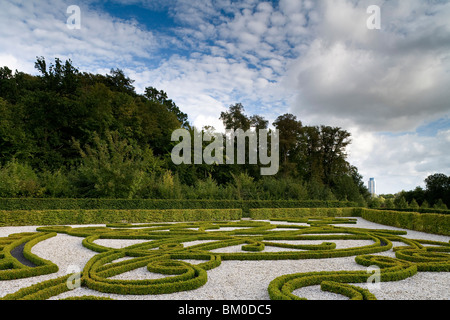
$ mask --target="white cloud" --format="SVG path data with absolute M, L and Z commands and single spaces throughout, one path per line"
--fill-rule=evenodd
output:
M 120 20 L 107 13 L 92 10 L 88 0 L 81 1 L 82 17 L 82 30 L 70 30 L 65 26 L 67 4 L 57 0 L 35 2 L 31 1 L 3 0 L 0 15 L 0 64 L 32 73 L 36 57 L 70 59 L 83 71 L 104 73 L 113 67 L 123 68 L 128 76 L 135 80 L 136 91 L 141 94 L 146 86 L 153 86 L 168 93 L 195 126 L 211 125 L 221 129 L 219 114 L 231 104 L 242 102 L 249 114 L 261 114 L 272 122 L 279 115 L 291 111 L 305 124 L 320 124 L 340 126 L 352 132 L 351 161 L 366 178 L 376 176 L 379 187 L 394 193 L 394 189 L 421 183 L 426 174 L 445 170 L 450 164 L 446 151 L 449 147 L 450 133 L 444 129 L 432 138 L 413 133 L 396 135 L 378 133 L 404 131 L 413 132 L 419 125 L 450 114 L 450 24 L 450 3 L 441 1 L 401 0 L 386 1 L 378 0 L 281 0 L 277 2 L 214 0 L 113 0 L 117 3 L 139 5 L 153 10 L 166 11 L 178 26 L 168 28 L 167 33 L 152 31 L 132 20 Z M 366 29 L 367 6 L 378 3 L 382 9 L 382 31 Z M 161 57 L 167 48 L 184 53 Z
M 402 190 L 411 190 L 418 186 L 424 187 L 424 179 L 429 175 L 440 172 L 450 175 L 450 155 L 446 152 L 450 147 L 450 134 L 449 130 L 439 132 L 436 137 L 432 136 L 423 136 L 413 133 L 397 135 L 385 134 L 378 134 L 361 130 L 363 129 L 351 128 L 353 142 L 349 149 L 349 156 L 350 162 L 358 167 L 365 180 L 367 180 L 371 177 L 375 177 L 377 181 L 378 193 L 395 193 Z
M 364 0 L 356 5 L 351 1 L 321 1 L 323 22 L 315 27 L 316 37 L 303 52 L 300 57 L 289 65 L 288 81 L 299 94 L 298 103 L 294 110 L 314 122 L 319 121 L 325 117 L 334 118 L 340 122 L 347 122 L 367 128 L 373 131 L 398 131 L 413 130 L 424 121 L 442 117 L 450 111 L 449 105 L 450 93 L 446 88 L 450 82 L 450 51 L 442 49 L 450 46 L 441 43 L 439 39 L 450 38 L 450 27 L 442 21 L 432 25 L 434 18 L 421 16 L 423 5 L 417 7 L 419 13 L 415 16 L 410 11 L 408 16 L 398 18 L 390 13 L 384 20 L 385 30 L 381 31 L 368 30 L 364 25 L 367 17 Z M 415 23 L 417 18 L 420 24 L 429 26 L 425 31 L 406 34 L 396 32 L 399 24 L 405 23 L 402 29 L 414 30 Z M 393 5 L 383 4 L 384 13 L 393 8 L 405 15 L 401 0 Z M 450 4 L 442 5 L 443 9 L 449 10 Z M 430 30 L 439 30 L 439 34 L 431 34 Z M 426 42 L 434 43 L 429 47 Z
M 37 56 L 43 56 L 51 60 L 55 57 L 63 59 L 72 59 L 75 64 L 86 71 L 92 71 L 105 66 L 133 65 L 135 58 L 150 58 L 158 44 L 152 33 L 142 28 L 133 21 L 124 21 L 114 18 L 107 14 L 92 11 L 86 3 L 80 4 L 81 10 L 81 30 L 71 30 L 65 25 L 70 14 L 66 13 L 68 5 L 60 1 L 10 1 L 2 2 L 2 9 L 0 13 L 0 38 L 2 42 L 2 54 L 12 56 L 23 65 L 27 66 L 20 71 L 29 71 L 34 64 Z

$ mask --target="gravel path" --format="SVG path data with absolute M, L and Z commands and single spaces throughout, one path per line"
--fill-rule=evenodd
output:
M 340 258 L 312 260 L 260 261 L 223 261 L 220 267 L 208 271 L 208 282 L 200 288 L 192 291 L 153 296 L 149 295 L 145 296 L 105 294 L 83 288 L 79 288 L 52 298 L 59 299 L 72 296 L 93 295 L 118 299 L 147 300 L 243 300 L 268 300 L 267 286 L 275 278 L 282 275 L 294 273 L 316 271 L 366 270 L 366 268 L 356 263 L 353 257 Z M 31 278 L 8 281 L 0 281 L 0 297 L 39 282 L 67 274 L 67 269 L 77 268 L 81 270 L 89 259 L 98 254 L 83 247 L 81 243 L 82 238 L 59 234 L 57 236 L 46 240 L 33 247 L 32 252 L 41 257 L 57 264 L 60 269 L 58 273 Z M 420 272 L 414 276 L 402 281 L 387 283 L 380 283 L 379 289 L 370 289 L 379 300 L 399 300 L 403 299 L 412 300 L 450 300 L 450 277 L 449 273 Z M 295 290 L 294 294 L 313 300 L 323 300 L 346 299 L 342 296 L 321 291 L 318 285 Z M 145 267 L 119 275 L 116 279 L 154 279 L 160 276 L 148 272 Z M 409 230 L 406 238 L 434 240 L 448 242 L 450 237 L 428 234 Z M 134 240 L 106 240 L 102 239 L 95 242 L 101 245 L 119 248 L 142 242 Z M 333 240 L 339 249 L 350 246 L 365 246 L 372 242 L 367 240 Z M 36 227 L 2 227 L 0 231 L 0 238 L 13 233 L 35 231 Z M 369 222 L 358 217 L 358 224 L 354 225 L 345 224 L 344 227 L 376 228 L 402 230 Z M 240 246 L 229 247 L 217 249 L 218 252 L 230 252 L 241 251 Z M 265 251 L 286 251 L 288 250 L 276 247 L 268 247 Z M 324 241 L 300 241 L 306 244 L 318 244 Z M 187 246 L 202 243 L 198 240 L 183 244 Z M 379 254 L 387 256 L 394 256 L 392 250 Z M 284 224 L 277 221 L 272 224 Z M 402 243 L 394 243 L 394 245 L 402 245 Z M 201 263 L 200 260 L 191 263 Z M 289 244 L 293 241 L 284 241 Z M 359 286 L 365 287 L 366 283 Z

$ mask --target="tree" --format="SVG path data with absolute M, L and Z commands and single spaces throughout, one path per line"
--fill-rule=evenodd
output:
M 335 128 L 326 126 L 307 126 L 302 128 L 301 134 L 298 145 L 298 149 L 296 155 L 299 171 L 303 177 L 307 180 L 315 179 L 320 180 L 327 185 L 332 186 L 336 183 L 336 179 L 344 175 L 352 175 L 356 181 L 362 179 L 353 171 L 355 171 L 347 161 L 346 147 L 350 144 L 350 134 L 346 131 L 339 128 Z M 358 186 L 361 184 L 358 181 Z
M 244 106 L 240 103 L 230 106 L 228 112 L 221 112 L 220 118 L 223 122 L 225 129 L 230 130 L 234 130 L 241 129 L 245 131 L 249 130 L 251 125 L 251 121 L 244 113 Z
M 297 146 L 299 142 L 302 131 L 302 122 L 297 120 L 296 116 L 289 114 L 285 114 L 280 116 L 279 116 L 273 124 L 274 127 L 279 130 L 279 139 L 281 164 L 286 163 L 290 155 L 293 155 L 296 151 Z
M 167 93 L 161 90 L 157 90 L 156 88 L 152 87 L 146 87 L 144 96 L 153 102 L 156 102 L 166 107 L 168 111 L 175 114 L 178 120 L 182 125 L 183 127 L 187 128 L 189 127 L 188 118 L 187 114 L 182 112 L 176 104 L 170 99 L 168 99 Z
M 448 210 L 448 208 L 445 203 L 444 203 L 442 199 L 439 199 L 435 204 L 433 207 L 434 209 L 443 210 Z
M 425 199 L 420 207 L 422 209 L 428 209 L 430 207 L 428 201 L 426 200 Z
M 398 197 L 394 200 L 394 202 L 395 208 L 400 209 L 404 209 L 408 208 L 408 204 L 404 196 L 402 195 Z
M 333 187 L 333 192 L 337 199 L 341 201 L 356 201 L 360 200 L 360 194 L 359 189 L 352 178 L 352 177 L 346 175 L 342 175 L 336 179 L 334 189 Z
M 250 117 L 251 127 L 254 127 L 257 132 L 259 131 L 257 130 L 263 130 L 268 128 L 268 123 L 270 123 L 261 116 L 257 115 L 253 115 Z
M 37 61 L 35 63 L 35 67 L 41 74 L 42 79 L 46 89 L 48 90 L 55 91 L 62 94 L 75 94 L 77 89 L 79 88 L 79 71 L 72 64 L 71 60 L 66 60 L 64 64 L 59 58 L 55 58 L 55 64 L 50 64 L 47 71 L 47 64 L 44 57 L 37 57 Z
M 323 170 L 322 166 L 321 155 L 320 134 L 319 127 L 306 126 L 302 128 L 300 137 L 295 154 L 295 161 L 297 165 L 298 171 L 303 179 L 307 181 L 315 180 L 323 182 Z
M 135 95 L 135 89 L 133 85 L 134 81 L 128 77 L 127 77 L 123 71 L 123 70 L 116 68 L 118 69 L 112 69 L 110 70 L 110 74 L 106 75 L 106 82 L 109 87 L 114 91 L 116 91 L 126 93 L 131 95 Z
M 33 184 L 27 184 L 28 191 L 21 192 L 20 196 L 42 194 L 47 196 L 116 197 L 196 197 L 200 196 L 233 199 L 265 198 L 304 199 L 310 198 L 328 200 L 337 198 L 363 202 L 367 192 L 361 176 L 346 160 L 346 148 L 350 141 L 350 135 L 342 129 L 324 126 L 306 127 L 292 114 L 280 115 L 273 123 L 280 133 L 281 165 L 280 174 L 265 180 L 258 164 L 249 164 L 249 152 L 246 152 L 245 165 L 174 165 L 169 154 L 176 143 L 171 141 L 172 132 L 182 127 L 187 128 L 193 136 L 193 128 L 189 125 L 187 116 L 164 91 L 148 86 L 143 94 L 137 94 L 130 78 L 120 69 L 111 69 L 107 75 L 80 73 L 70 60 L 63 61 L 57 58 L 51 63 L 38 56 L 35 65 L 39 75 L 32 75 L 12 70 L 7 67 L 0 68 L 0 165 L 10 165 L 14 161 L 36 173 L 37 191 L 31 191 Z M 245 131 L 267 129 L 269 122 L 260 115 L 246 115 L 242 103 L 236 103 L 219 115 L 226 129 Z M 250 151 L 267 152 L 272 149 L 262 150 L 255 147 Z M 210 144 L 204 141 L 201 148 L 205 148 Z M 251 146 L 245 138 L 246 150 Z M 206 188 L 206 192 L 200 192 L 199 188 Z M 208 131 L 214 131 L 213 127 L 204 129 Z M 5 179 L 9 176 L 3 171 Z
M 432 175 L 428 176 L 425 180 L 426 186 L 426 191 L 427 199 L 429 203 L 436 203 L 440 198 L 448 207 L 450 204 L 450 178 L 444 174 L 439 173 Z
M 426 194 L 425 190 L 424 190 L 419 186 L 414 189 L 415 190 L 404 192 L 403 194 L 405 197 L 406 201 L 411 202 L 414 198 L 417 202 L 418 203 L 423 203 L 424 199 L 425 201 Z
M 385 204 L 385 208 L 388 209 L 394 209 L 395 207 L 395 205 L 392 199 L 391 198 L 387 198 L 389 199 L 386 199 Z
M 83 160 L 77 171 L 77 175 L 75 183 L 80 192 L 80 196 L 97 198 L 101 197 L 112 198 L 133 198 L 143 186 L 144 179 L 146 175 L 157 172 L 161 164 L 158 159 L 154 157 L 150 149 L 143 150 L 121 138 L 118 132 L 111 132 L 107 131 L 105 134 L 105 140 L 101 139 L 96 133 L 93 138 L 93 146 L 87 145 L 82 149 L 78 141 L 74 141 L 74 145 L 78 149 Z
M 327 184 L 332 184 L 336 178 L 345 174 L 349 171 L 349 166 L 347 160 L 346 148 L 350 143 L 350 133 L 337 127 L 321 126 L 321 146 L 322 166 L 324 170 L 324 182 Z
M 412 209 L 419 209 L 419 206 L 416 200 L 413 198 L 410 203 L 409 207 Z
M 0 165 L 0 197 L 7 197 L 11 198 L 22 197 L 39 197 L 43 195 L 44 190 L 40 184 L 37 174 L 28 164 L 21 163 L 14 159 L 7 163 L 2 168 Z

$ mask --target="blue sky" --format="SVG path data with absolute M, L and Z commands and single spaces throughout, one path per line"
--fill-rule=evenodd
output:
M 349 161 L 358 167 L 365 180 L 375 176 L 379 193 L 391 193 L 416 188 L 430 174 L 440 172 L 450 174 L 450 44 L 450 1 L 398 0 L 282 0 L 276 1 L 236 0 L 70 0 L 66 1 L 0 0 L 0 64 L 33 74 L 36 57 L 70 59 L 82 71 L 106 74 L 112 68 L 120 68 L 135 81 L 136 92 L 142 93 L 145 87 L 152 86 L 165 91 L 189 117 L 190 122 L 199 127 L 209 124 L 221 130 L 220 113 L 236 102 L 242 102 L 248 115 L 258 114 L 273 122 L 280 114 L 293 113 L 306 125 L 322 124 L 342 127 L 352 134 L 352 144 L 349 150 Z M 381 8 L 381 30 L 369 30 L 365 24 L 368 18 L 367 7 L 375 4 Z M 81 30 L 67 29 L 67 8 L 77 4 L 81 10 Z

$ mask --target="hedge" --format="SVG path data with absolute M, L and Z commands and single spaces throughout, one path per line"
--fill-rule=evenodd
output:
M 279 219 L 287 219 L 291 221 L 295 221 L 300 222 L 299 218 L 312 217 L 361 217 L 369 221 L 385 225 L 429 233 L 450 236 L 450 215 L 442 214 L 433 214 L 412 212 L 394 211 L 381 210 L 361 208 L 262 208 L 258 209 L 250 209 L 250 218 L 263 220 L 268 219 L 274 220 Z
M 208 281 L 207 271 L 219 267 L 224 260 L 254 260 L 318 259 L 354 256 L 356 263 L 367 267 L 375 265 L 381 269 L 380 281 L 396 281 L 405 279 L 419 272 L 450 272 L 450 243 L 425 240 L 416 240 L 403 237 L 404 231 L 333 226 L 345 222 L 354 222 L 352 218 L 345 219 L 315 217 L 311 218 L 294 218 L 310 225 L 289 225 L 288 230 L 278 231 L 278 226 L 265 221 L 209 221 L 185 222 L 172 224 L 148 223 L 141 225 L 114 222 L 104 227 L 47 226 L 38 228 L 39 233 L 26 233 L 0 239 L 3 259 L 10 259 L 9 252 L 20 243 L 27 243 L 23 251 L 28 251 L 37 242 L 59 233 L 82 237 L 82 245 L 98 253 L 87 262 L 81 274 L 81 286 L 101 292 L 128 295 L 164 294 L 197 289 Z M 312 285 L 321 285 L 324 290 L 340 293 L 353 299 L 375 299 L 372 293 L 351 284 L 367 282 L 372 274 L 362 270 L 297 273 L 279 277 L 271 281 L 268 290 L 271 299 L 302 299 L 292 293 L 295 289 Z M 67 285 L 68 275 L 25 288 L 4 297 L 4 299 L 45 299 L 70 290 Z M 143 267 L 149 271 L 171 276 L 157 279 L 122 280 L 114 277 Z M 147 241 L 119 249 L 106 247 L 95 242 L 99 239 L 143 239 Z M 359 239 L 372 240 L 372 244 L 348 248 L 336 248 L 335 240 Z M 273 240 L 327 240 L 318 245 L 277 243 Z M 394 248 L 396 258 L 371 255 L 393 249 L 393 241 L 405 243 Z M 269 246 L 298 250 L 273 252 L 263 250 Z M 228 253 L 217 250 L 231 246 L 240 246 L 240 251 Z M 27 256 L 37 264 L 46 262 L 37 257 Z M 187 242 L 210 240 L 210 241 L 187 246 Z M 198 260 L 198 264 L 180 260 Z M 2 268 L 9 268 L 7 262 Z
M 361 217 L 372 222 L 402 228 L 429 233 L 450 236 L 450 215 L 434 214 L 424 214 L 413 212 L 405 212 L 381 210 L 369 209 L 365 209 L 361 208 Z
M 250 209 L 250 218 L 255 219 L 271 219 L 288 218 L 311 217 L 351 217 L 354 212 L 354 208 L 261 208 L 257 209 Z
M 38 243 L 52 237 L 56 236 L 56 233 L 21 233 L 17 234 L 14 234 L 4 238 L 0 238 L 0 280 L 10 280 L 31 277 L 57 272 L 59 267 L 50 261 L 41 258 L 35 255 L 31 251 L 32 247 Z M 25 244 L 23 248 L 23 256 L 33 264 L 33 267 L 24 265 L 10 253 L 15 248 Z
M 342 286 L 337 286 L 326 282 L 341 283 L 366 283 L 372 275 L 365 271 L 328 271 L 324 272 L 311 272 L 286 275 L 276 278 L 269 284 L 268 291 L 269 295 L 272 300 L 307 300 L 291 293 L 297 289 L 308 286 L 316 285 L 320 285 L 325 281 L 325 289 L 332 290 L 348 296 L 349 295 L 355 298 L 361 298 L 354 291 L 360 292 L 362 300 L 364 298 L 373 300 L 374 296 L 363 291 L 364 293 L 354 287 Z M 365 266 L 373 266 L 375 265 L 380 267 L 380 281 L 384 282 L 389 281 L 397 281 L 405 279 L 412 276 L 417 273 L 417 265 L 392 258 L 379 256 L 359 256 L 355 258 L 356 262 Z M 352 289 L 349 293 L 349 288 Z
M 65 276 L 56 278 L 41 282 L 31 286 L 21 289 L 15 293 L 9 294 L 0 299 L 1 300 L 45 300 L 49 298 L 65 292 L 70 291 L 67 285 L 67 281 L 72 275 L 67 275 Z
M 436 214 L 450 214 L 450 210 L 439 209 L 429 208 L 397 208 L 393 209 L 383 208 L 376 208 L 374 209 L 381 210 L 393 211 L 393 210 L 401 212 L 415 212 L 425 214 L 433 213 Z
M 352 300 L 377 300 L 376 298 L 369 290 L 354 286 L 342 283 L 330 281 L 322 281 L 320 285 L 321 285 L 321 290 L 334 293 L 339 294 L 346 296 Z
M 102 209 L 94 210 L 74 209 L 72 210 L 4 210 L 0 211 L 0 226 L 31 226 L 35 225 L 94 224 L 117 223 L 125 221 L 130 223 L 161 222 L 195 221 L 214 220 L 239 220 L 242 216 L 242 209 L 184 209 L 154 210 L 144 210 L 140 209 L 134 210 L 124 210 Z
M 356 203 L 352 202 L 309 200 L 201 200 L 159 199 L 71 199 L 49 198 L 20 198 L 16 199 L 6 198 L 0 198 L 0 210 L 56 210 L 60 209 L 69 210 L 77 210 L 82 209 L 86 210 L 101 209 L 132 210 L 140 209 L 145 210 L 187 209 L 242 209 L 244 214 L 248 214 L 249 209 L 258 208 L 323 208 L 346 207 L 357 207 Z

